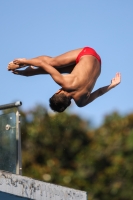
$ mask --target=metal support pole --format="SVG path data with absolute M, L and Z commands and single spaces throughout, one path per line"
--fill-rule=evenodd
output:
M 21 147 L 21 136 L 20 121 L 20 114 L 18 110 L 17 109 L 16 116 L 16 136 L 17 150 L 17 157 L 16 170 L 16 174 L 22 175 L 22 162 Z

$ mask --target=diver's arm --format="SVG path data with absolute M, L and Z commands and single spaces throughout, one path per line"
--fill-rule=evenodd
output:
M 97 98 L 101 96 L 109 91 L 118 85 L 121 81 L 121 74 L 120 73 L 116 73 L 116 76 L 111 80 L 111 84 L 100 88 L 97 90 L 91 93 L 89 98 L 85 104 L 84 105 L 80 105 L 80 107 L 84 106 L 90 103 L 96 99 Z

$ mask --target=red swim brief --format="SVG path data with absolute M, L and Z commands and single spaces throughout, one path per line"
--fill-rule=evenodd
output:
M 76 59 L 76 63 L 78 63 L 81 57 L 85 55 L 91 55 L 97 58 L 101 65 L 101 59 L 99 55 L 97 54 L 95 50 L 89 47 L 84 47 L 83 49 L 79 54 Z

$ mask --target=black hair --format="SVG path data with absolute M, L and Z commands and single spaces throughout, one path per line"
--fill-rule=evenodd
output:
M 71 103 L 71 98 L 62 93 L 58 94 L 54 94 L 49 100 L 49 103 L 51 104 L 49 104 L 52 110 L 58 112 L 63 112 Z

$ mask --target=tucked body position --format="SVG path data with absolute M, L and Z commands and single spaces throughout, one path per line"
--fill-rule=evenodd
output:
M 15 74 L 26 76 L 30 76 L 42 74 L 49 74 L 57 84 L 61 86 L 61 87 L 49 100 L 50 105 L 51 109 L 58 112 L 63 112 L 71 103 L 72 98 L 78 107 L 82 107 L 87 105 L 100 96 L 104 94 L 113 88 L 120 83 L 121 79 L 121 73 L 116 73 L 115 77 L 111 81 L 109 85 L 102 87 L 93 92 L 92 91 L 97 80 L 101 72 L 101 59 L 95 50 L 89 47 L 85 47 L 74 50 L 70 51 L 56 57 L 45 56 L 41 56 L 34 58 L 30 59 L 22 58 L 16 59 L 8 64 L 8 70 L 13 72 Z M 25 68 L 22 70 L 19 68 Z

